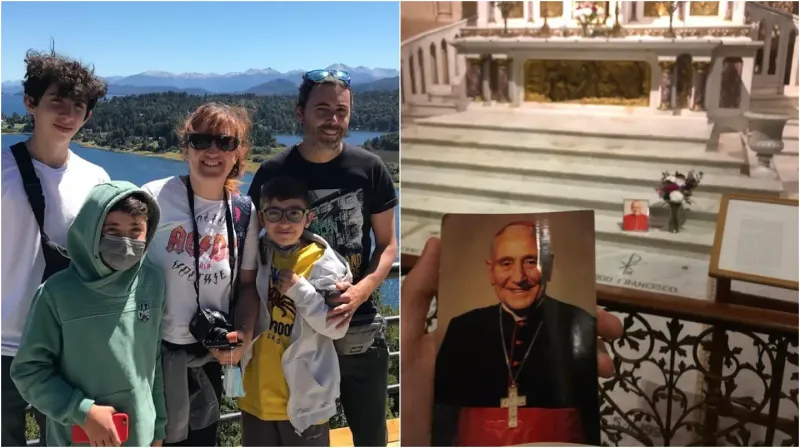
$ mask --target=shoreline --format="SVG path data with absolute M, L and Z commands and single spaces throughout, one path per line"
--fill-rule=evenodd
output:
M 157 153 L 148 151 L 136 150 L 128 150 L 116 149 L 108 147 L 104 147 L 96 144 L 90 141 L 82 141 L 73 139 L 70 143 L 75 143 L 85 147 L 95 149 L 112 152 L 121 153 L 132 154 L 149 157 L 154 157 L 172 160 L 183 161 L 183 158 L 181 154 L 176 152 L 165 152 Z M 255 173 L 261 165 L 261 162 L 255 162 L 251 160 L 245 160 L 245 173 Z M 30 133 L 20 132 L 2 132 L 2 135 L 31 135 Z M 393 183 L 397 189 L 400 185 L 399 181 Z

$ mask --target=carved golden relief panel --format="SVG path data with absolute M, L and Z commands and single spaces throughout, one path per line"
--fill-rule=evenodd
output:
M 525 101 L 611 105 L 632 106 L 649 106 L 651 71 L 649 64 L 642 61 L 585 61 L 563 60 L 532 60 L 525 62 L 524 75 Z
M 689 10 L 691 16 L 719 16 L 720 5 L 718 1 L 691 1 Z
M 558 18 L 562 17 L 564 13 L 563 2 L 561 1 L 541 1 L 540 4 L 540 17 L 543 18 L 545 17 L 550 18 Z
M 508 19 L 523 18 L 524 16 L 524 12 L 525 2 L 516 1 L 512 2 L 511 1 L 507 2 L 503 2 L 508 6 Z
M 645 17 L 668 17 L 669 13 L 667 7 L 668 2 L 664 1 L 645 1 L 644 4 L 644 10 L 643 12 Z

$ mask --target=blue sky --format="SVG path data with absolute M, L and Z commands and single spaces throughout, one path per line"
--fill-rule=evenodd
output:
M 334 63 L 395 69 L 399 69 L 399 2 L 225 2 L 2 2 L 1 61 L 2 81 L 21 79 L 24 75 L 24 54 L 30 48 L 48 50 L 53 36 L 56 51 L 94 65 L 100 76 L 125 76 L 152 70 L 173 72 L 226 73 L 271 67 L 280 71 L 321 68 Z

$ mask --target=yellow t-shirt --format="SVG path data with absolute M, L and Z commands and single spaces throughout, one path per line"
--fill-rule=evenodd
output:
M 313 264 L 324 254 L 324 247 L 312 242 L 307 246 L 294 252 L 291 256 L 283 256 L 275 252 L 273 256 L 268 295 L 268 310 L 271 316 L 270 326 L 256 341 L 252 349 L 252 357 L 245 370 L 243 383 L 245 396 L 239 399 L 240 409 L 265 421 L 279 421 L 288 420 L 287 409 L 289 392 L 282 368 L 282 357 L 290 342 L 290 337 L 295 321 L 295 306 L 291 299 L 279 293 L 276 286 L 278 272 L 283 269 L 293 269 L 298 276 L 308 278 Z

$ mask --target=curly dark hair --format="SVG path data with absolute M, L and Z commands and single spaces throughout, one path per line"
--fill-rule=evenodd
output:
M 46 90 L 53 84 L 58 85 L 58 93 L 60 97 L 69 99 L 86 104 L 87 116 L 95 106 L 98 100 L 106 95 L 108 88 L 106 83 L 100 78 L 94 74 L 94 68 L 83 65 L 79 62 L 58 54 L 54 51 L 44 52 L 29 50 L 25 57 L 26 69 L 25 79 L 23 82 L 24 94 L 31 97 L 34 105 L 38 105 Z

